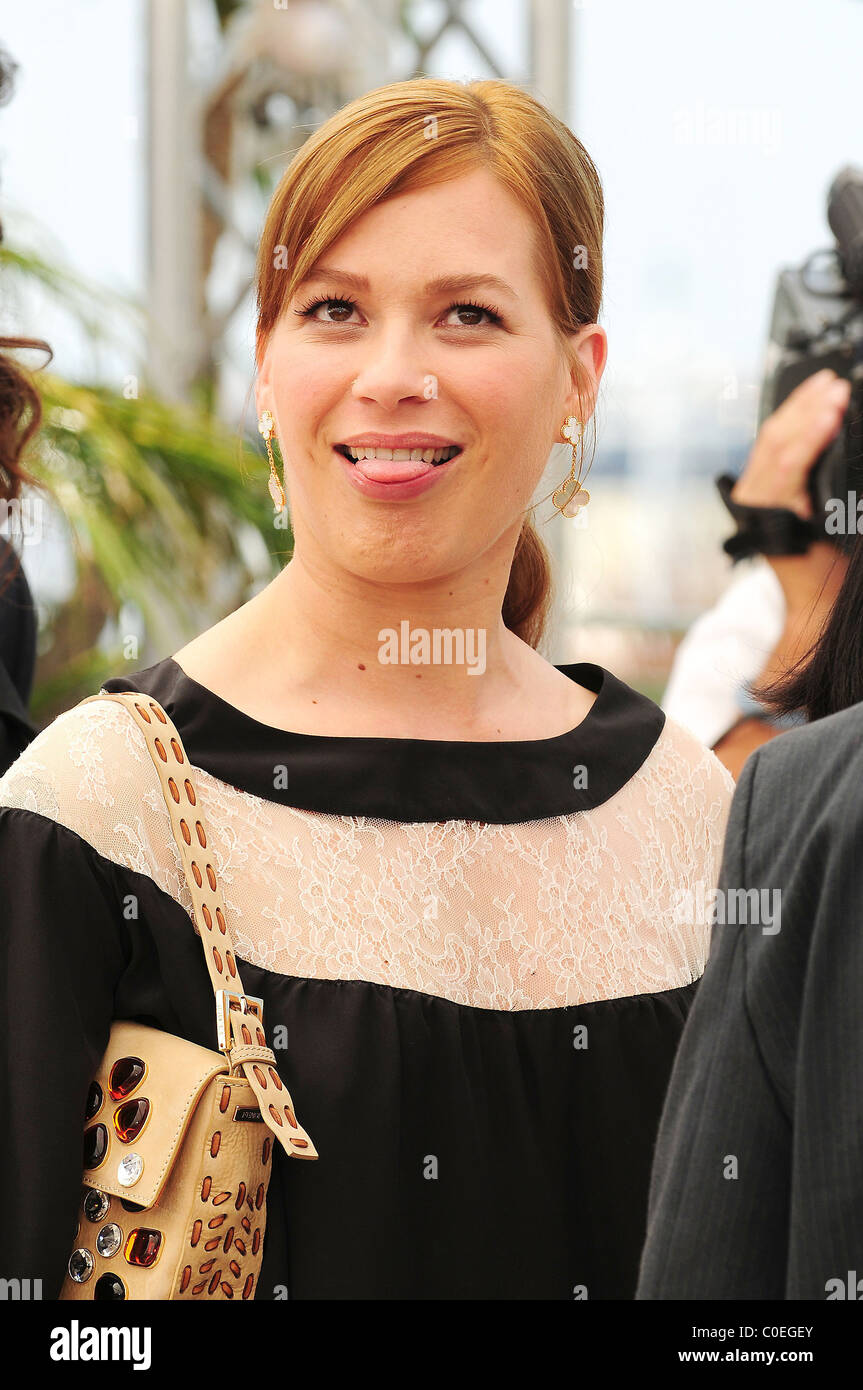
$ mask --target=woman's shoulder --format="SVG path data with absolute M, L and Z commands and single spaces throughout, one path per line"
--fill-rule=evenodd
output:
M 686 725 L 667 715 L 660 733 L 637 779 L 660 833 L 672 836 L 681 853 L 687 845 L 693 853 L 700 847 L 715 855 L 721 851 L 736 790 L 734 778 L 712 750 L 700 741 Z
M 712 777 L 725 784 L 733 790 L 735 783 L 733 776 L 709 746 L 685 723 L 674 716 L 666 715 L 663 731 L 663 737 L 669 748 L 679 758 L 688 764 L 702 768 Z
M 17 808 L 56 822 L 77 834 L 105 857 L 117 859 L 116 842 L 122 826 L 137 821 L 141 826 L 159 819 L 159 804 L 168 821 L 155 772 L 144 738 L 133 718 L 115 699 L 86 699 L 56 716 L 28 745 L 0 779 L 0 808 Z
M 735 792 L 735 779 L 714 752 L 702 742 L 690 728 L 674 717 L 666 715 L 661 732 L 656 742 L 652 758 L 648 760 L 647 769 L 670 789 L 685 787 L 699 787 L 729 804 Z

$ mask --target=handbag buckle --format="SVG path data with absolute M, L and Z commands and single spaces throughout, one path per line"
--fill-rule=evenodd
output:
M 233 1046 L 230 1027 L 229 1012 L 232 1007 L 237 1007 L 243 1013 L 252 1014 L 263 1026 L 263 1000 L 258 997 L 221 989 L 215 992 L 217 1034 L 219 1050 L 228 1053 Z

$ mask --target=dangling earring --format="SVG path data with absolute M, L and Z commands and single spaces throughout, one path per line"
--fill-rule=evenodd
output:
M 271 442 L 275 429 L 273 417 L 269 410 L 265 410 L 259 419 L 259 431 L 262 435 L 266 444 L 270 467 L 270 476 L 268 484 L 268 489 L 276 512 L 283 510 L 286 504 L 285 492 L 276 472 Z
M 589 503 L 590 495 L 581 485 L 581 459 L 577 478 L 576 471 L 577 441 L 580 441 L 583 434 L 583 424 L 573 416 L 569 416 L 562 427 L 561 434 L 571 444 L 572 454 L 570 474 L 552 495 L 553 504 L 563 516 L 571 518 L 577 515 L 578 511 Z

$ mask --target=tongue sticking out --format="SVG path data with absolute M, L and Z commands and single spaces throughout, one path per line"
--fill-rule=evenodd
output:
M 434 465 L 417 460 L 360 459 L 354 465 L 359 472 L 369 480 L 388 483 L 408 481 L 420 477 L 433 470 Z

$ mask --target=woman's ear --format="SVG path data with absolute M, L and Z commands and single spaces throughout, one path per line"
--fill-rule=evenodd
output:
M 260 366 L 256 377 L 254 389 L 257 418 L 259 419 L 265 410 L 273 411 L 271 387 L 270 359 L 269 350 L 265 349 L 261 359 Z
M 579 374 L 574 366 L 571 375 L 572 387 L 571 412 L 584 423 L 591 417 L 594 411 L 600 383 L 607 359 L 607 336 L 604 329 L 598 324 L 588 324 L 569 337 L 573 350 L 582 370 Z

